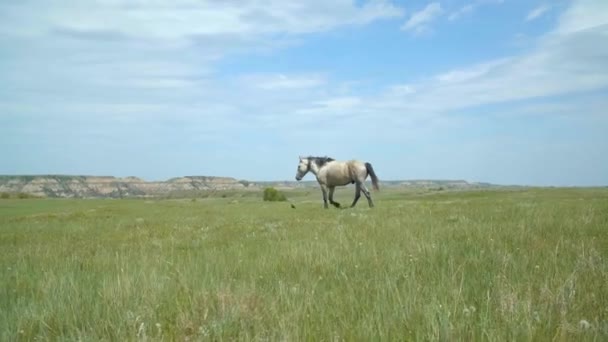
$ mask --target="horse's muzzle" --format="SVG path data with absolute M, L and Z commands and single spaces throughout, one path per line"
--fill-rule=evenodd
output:
M 299 181 L 303 178 L 298 176 L 297 176 L 294 178 L 298 181 Z

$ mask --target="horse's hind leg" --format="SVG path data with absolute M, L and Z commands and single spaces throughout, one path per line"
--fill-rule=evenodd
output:
M 368 201 L 369 206 L 370 208 L 374 207 L 374 204 L 369 191 L 364 184 L 361 184 L 361 189 L 363 192 Z
M 356 189 L 355 196 L 354 200 L 351 206 L 351 208 L 355 207 L 355 206 L 361 195 L 361 187 L 359 183 L 356 184 Z
M 330 188 L 329 186 L 329 202 L 337 208 L 340 208 L 340 203 L 334 201 L 333 198 L 334 193 L 335 189 L 335 186 L 331 186 Z

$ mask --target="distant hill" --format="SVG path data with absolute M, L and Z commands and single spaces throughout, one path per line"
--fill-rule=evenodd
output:
M 24 193 L 44 197 L 75 198 L 112 198 L 135 197 L 153 197 L 164 196 L 176 192 L 215 190 L 242 189 L 247 187 L 244 183 L 232 178 L 220 177 L 190 176 L 170 179 L 166 181 L 147 181 L 134 177 L 118 178 L 110 176 L 80 176 L 58 175 L 41 175 L 39 176 L 0 176 L 0 192 L 17 193 Z
M 174 178 L 164 181 L 146 181 L 136 177 L 119 178 L 111 176 L 83 176 L 61 175 L 6 175 L 0 177 L 0 193 L 19 193 L 42 197 L 61 198 L 131 198 L 160 197 L 174 195 L 183 195 L 206 192 L 230 190 L 259 190 L 269 186 L 284 190 L 313 187 L 318 187 L 317 181 L 305 181 L 301 182 L 291 181 L 255 182 L 226 177 L 189 176 Z M 381 187 L 402 188 L 449 189 L 489 188 L 497 186 L 487 183 L 473 183 L 461 180 L 405 180 L 401 181 L 381 181 Z

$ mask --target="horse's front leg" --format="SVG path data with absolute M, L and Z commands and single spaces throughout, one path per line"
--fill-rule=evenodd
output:
M 333 197 L 335 189 L 335 186 L 331 186 L 330 188 L 329 186 L 329 202 L 337 208 L 340 208 L 340 203 L 334 201 Z
M 327 209 L 328 209 L 328 201 L 327 186 L 321 184 L 322 196 L 323 194 L 324 208 Z

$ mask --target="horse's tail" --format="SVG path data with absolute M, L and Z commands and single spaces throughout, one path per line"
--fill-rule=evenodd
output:
M 371 164 L 367 162 L 366 161 L 365 165 L 367 172 L 370 176 L 372 181 L 372 185 L 374 190 L 379 190 L 378 178 L 374 171 L 374 170 Z

